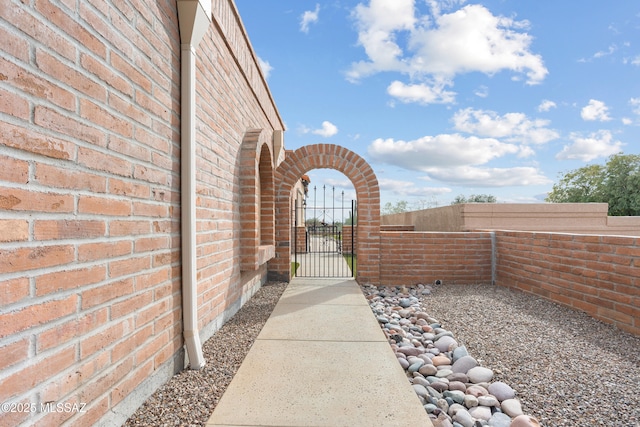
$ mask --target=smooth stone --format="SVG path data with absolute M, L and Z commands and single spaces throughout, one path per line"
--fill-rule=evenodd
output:
M 478 398 L 472 395 L 466 394 L 465 395 L 464 402 L 464 406 L 468 408 L 470 408 L 478 406 Z
M 460 391 L 464 393 L 466 392 L 466 386 L 463 382 L 457 381 L 451 381 L 450 377 L 449 380 L 449 390 L 456 390 Z
M 444 378 L 447 377 L 452 374 L 452 371 L 449 369 L 441 369 L 436 373 L 436 377 L 440 378 Z
M 455 349 L 454 349 L 452 354 L 452 358 L 454 362 L 461 358 L 462 357 L 467 356 L 469 355 L 466 347 L 464 346 L 460 346 Z
M 459 373 L 455 373 L 455 372 L 446 378 L 449 379 L 449 381 L 456 381 L 464 383 L 469 383 L 468 378 L 466 374 Z
M 433 427 L 453 427 L 453 425 L 451 421 L 448 416 L 444 413 L 440 413 L 436 419 L 432 419 L 431 421 L 433 425 Z
M 492 379 L 494 374 L 492 370 L 484 367 L 477 366 L 472 368 L 466 373 L 469 378 L 470 382 L 477 384 L 478 383 L 488 382 Z
M 435 381 L 437 382 L 432 382 L 430 385 L 432 388 L 440 393 L 445 392 L 443 391 L 448 390 L 448 384 L 444 383 L 445 382 Z
M 444 399 L 438 399 L 438 400 L 436 404 L 443 412 L 448 413 L 449 409 L 449 403 Z
M 419 349 L 412 346 L 410 347 L 406 346 L 408 347 L 402 347 L 398 348 L 397 352 L 405 354 L 407 356 L 417 356 L 424 352 Z
M 411 300 L 407 298 L 402 298 L 398 301 L 398 305 L 403 308 L 407 308 L 411 306 L 412 304 Z
M 437 369 L 434 365 L 430 364 L 425 364 L 419 368 L 418 372 L 426 376 L 432 376 L 436 374 L 438 370 Z
M 478 401 L 478 404 L 481 406 L 491 407 L 495 407 L 499 406 L 499 402 L 497 398 L 495 396 L 489 395 L 485 395 L 483 396 L 479 396 L 477 397 Z
M 451 390 L 450 385 L 449 386 L 449 390 L 445 391 L 444 391 L 443 395 L 446 399 L 446 397 L 450 397 L 455 403 L 462 404 L 464 403 L 464 399 L 465 393 L 459 390 Z
M 495 396 L 501 402 L 505 400 L 515 398 L 516 393 L 510 386 L 503 382 L 498 381 L 490 384 L 488 388 L 489 393 Z
M 467 410 L 463 406 L 457 403 L 452 403 L 454 404 L 450 405 L 449 411 L 449 415 L 453 416 L 454 415 L 459 411 L 462 410 Z
M 445 336 L 448 336 L 453 338 L 453 333 L 450 331 L 445 330 L 436 333 L 435 340 L 438 340 Z
M 526 415 L 520 415 L 515 417 L 511 423 L 509 427 L 541 427 L 541 425 L 537 419 L 533 417 Z
M 467 387 L 466 393 L 472 395 L 476 397 L 482 396 L 486 396 L 488 393 L 487 389 L 483 387 L 476 385 L 472 385 Z
M 473 418 L 470 413 L 466 410 L 460 410 L 451 418 L 455 421 L 459 423 L 464 427 L 473 427 L 475 422 Z
M 431 397 L 437 400 L 442 398 L 442 397 L 441 393 L 436 390 L 431 386 L 430 385 L 427 389 Z M 435 403 L 434 401 L 433 403 Z
M 420 360 L 410 365 L 407 370 L 411 373 L 416 372 L 418 371 L 420 367 L 424 365 L 425 362 L 422 360 Z
M 413 384 L 418 384 L 424 386 L 425 388 L 431 385 L 425 378 L 419 377 L 414 377 L 413 380 Z
M 456 348 L 458 344 L 456 340 L 453 337 L 449 336 L 443 336 L 439 339 L 438 340 L 436 335 L 436 339 L 434 341 L 434 345 L 439 351 L 444 352 L 450 351 Z
M 389 319 L 386 317 L 382 316 L 378 316 L 377 319 L 379 323 L 381 323 L 385 324 L 389 322 Z
M 428 391 L 426 387 L 420 384 L 413 384 L 412 386 L 415 392 L 418 396 L 426 397 L 430 395 L 429 394 Z
M 408 361 L 406 359 L 399 357 L 398 356 L 398 361 L 404 370 L 408 369 L 410 365 Z
M 470 408 L 468 411 L 473 418 L 481 420 L 485 420 L 488 421 L 491 417 L 492 416 L 490 408 L 485 406 L 475 406 L 477 407 Z
M 509 427 L 511 426 L 512 418 L 507 415 L 503 413 L 499 412 L 495 412 L 489 420 L 489 426 L 494 427 Z
M 523 414 L 520 402 L 516 399 L 507 399 L 501 403 L 501 408 L 503 412 L 512 417 L 516 417 Z
M 439 355 L 434 357 L 431 361 L 434 366 L 446 365 L 450 365 L 451 363 L 450 359 L 445 356 Z
M 452 371 L 455 373 L 462 373 L 467 374 L 468 371 L 478 365 L 477 360 L 471 356 L 463 356 L 454 362 L 452 366 Z
M 431 413 L 432 413 L 439 408 L 434 404 L 428 403 L 423 406 L 426 412 L 430 414 Z

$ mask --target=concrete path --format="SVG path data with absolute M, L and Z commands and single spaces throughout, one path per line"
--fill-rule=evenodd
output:
M 356 426 L 377 427 L 390 426 L 415 427 L 432 425 L 390 347 L 357 283 L 351 279 L 294 278 L 288 286 L 209 420 L 206 426 Z

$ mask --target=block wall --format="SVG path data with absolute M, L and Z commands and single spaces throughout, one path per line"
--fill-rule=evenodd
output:
M 381 231 L 380 273 L 382 285 L 410 285 L 420 283 L 433 283 L 437 278 L 448 284 L 492 283 L 492 249 L 491 234 L 487 232 L 467 233 L 412 232 L 407 231 Z
M 0 425 L 92 425 L 102 422 L 118 425 L 143 402 L 153 389 L 184 367 L 181 300 L 180 207 L 180 41 L 175 0 L 107 1 L 5 0 L 0 7 L 0 301 L 0 403 L 22 404 L 26 411 L 0 414 Z M 199 323 L 202 339 L 208 338 L 266 279 L 266 264 L 246 273 L 240 270 L 239 148 L 247 129 L 263 129 L 269 134 L 283 127 L 231 0 L 214 1 L 213 21 L 199 48 L 197 64 L 198 119 L 197 174 L 197 252 Z M 44 402 L 79 404 L 82 411 L 44 413 L 38 410 Z
M 569 307 L 586 312 L 593 317 L 640 336 L 640 237 L 571 235 L 565 234 L 496 231 L 496 284 L 510 287 L 540 296 Z

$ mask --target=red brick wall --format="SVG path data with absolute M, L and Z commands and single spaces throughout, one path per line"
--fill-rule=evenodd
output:
M 341 172 L 349 178 L 355 187 L 358 203 L 358 234 L 356 251 L 358 260 L 357 273 L 359 282 L 378 284 L 380 279 L 379 265 L 380 247 L 380 195 L 377 179 L 372 169 L 363 158 L 346 148 L 331 144 L 317 144 L 302 147 L 294 151 L 287 152 L 287 157 L 277 168 L 275 173 L 276 191 L 275 211 L 277 220 L 276 225 L 276 258 L 269 263 L 270 274 L 274 277 L 286 280 L 290 279 L 292 238 L 291 213 L 293 208 L 292 192 L 300 178 L 308 171 L 319 168 L 331 168 Z
M 180 43 L 175 1 L 6 1 L 0 7 L 0 216 L 0 402 L 39 404 L 46 401 L 87 403 L 83 413 L 0 413 L 0 425 L 34 424 L 57 425 L 67 420 L 73 425 L 92 425 L 105 419 L 116 425 L 143 401 L 149 387 L 142 383 L 157 385 L 183 366 L 180 261 Z M 243 302 L 267 276 L 265 265 L 240 274 L 240 147 L 247 129 L 262 129 L 268 145 L 273 131 L 283 127 L 230 0 L 214 2 L 214 21 L 198 49 L 197 250 L 199 322 L 204 340 Z M 257 218 L 269 218 L 268 203 L 273 203 L 272 190 L 265 183 L 263 210 Z M 257 225 L 264 241 L 269 244 L 274 227 Z M 273 174 L 263 158 L 258 170 Z
M 519 289 L 585 312 L 595 318 L 614 325 L 623 330 L 640 336 L 640 237 L 596 236 L 543 233 L 496 231 L 496 281 L 499 285 Z
M 452 233 L 397 231 L 381 231 L 381 285 L 408 285 L 420 283 L 432 283 L 438 279 L 450 284 L 491 283 L 492 277 L 492 267 L 491 263 L 492 251 L 491 235 L 487 232 L 469 233 Z

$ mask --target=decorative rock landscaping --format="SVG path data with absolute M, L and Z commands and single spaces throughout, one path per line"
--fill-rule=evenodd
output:
M 428 284 L 409 288 L 364 286 L 363 291 L 376 317 L 387 337 L 396 356 L 435 427 L 469 427 L 490 426 L 494 427 L 527 426 L 539 426 L 539 422 L 533 417 L 523 414 L 520 402 L 516 397 L 516 391 L 506 383 L 499 381 L 492 382 L 495 371 L 481 365 L 467 350 L 465 346 L 459 344 L 451 332 L 443 328 L 439 321 L 433 318 L 422 309 L 419 296 L 429 295 L 433 289 Z

